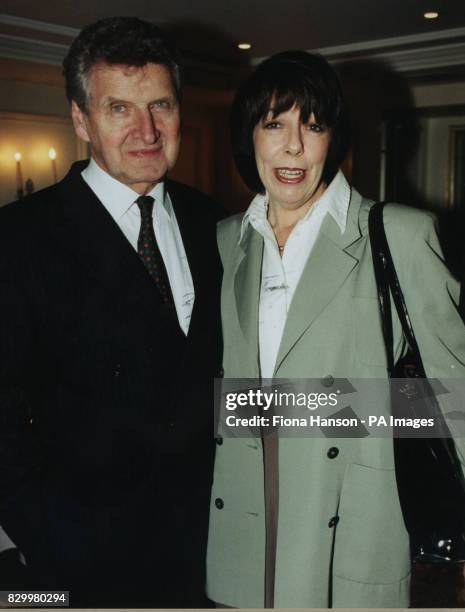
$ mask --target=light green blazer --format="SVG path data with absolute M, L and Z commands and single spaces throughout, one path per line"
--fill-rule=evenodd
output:
M 279 442 L 279 511 L 275 587 L 275 607 L 406 607 L 409 602 L 409 545 L 397 494 L 392 439 L 365 439 L 281 438 Z M 290 306 L 276 364 L 275 378 L 386 378 L 386 361 L 368 233 L 368 212 L 371 204 L 353 189 L 344 235 L 330 215 L 326 216 Z M 261 439 L 226 439 L 217 448 L 212 498 L 207 568 L 208 597 L 229 606 L 254 608 L 264 606 L 265 515 L 262 450 Z M 456 307 L 459 288 L 444 265 L 431 214 L 398 205 L 388 205 L 385 210 L 386 232 L 428 376 L 434 378 L 465 378 L 465 331 Z M 259 378 L 258 339 L 258 310 L 263 244 L 262 238 L 250 225 L 239 244 L 242 216 L 235 216 L 220 223 L 218 235 L 224 270 L 222 298 L 225 378 Z M 394 349 L 398 358 L 406 348 L 398 321 L 394 320 Z M 330 447 L 338 447 L 337 457 L 327 456 Z M 330 521 L 333 516 L 340 517 L 336 527 Z M 219 497 L 224 505 L 214 504 Z

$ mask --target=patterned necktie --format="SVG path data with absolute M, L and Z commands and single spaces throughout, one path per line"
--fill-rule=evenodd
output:
M 136 201 L 141 213 L 141 225 L 138 240 L 138 253 L 147 271 L 155 283 L 165 304 L 174 306 L 174 302 L 168 278 L 162 257 L 156 242 L 153 226 L 152 214 L 154 202 L 154 198 L 150 196 L 140 196 Z

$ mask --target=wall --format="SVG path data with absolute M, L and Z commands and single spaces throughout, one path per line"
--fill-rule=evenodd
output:
M 445 186 L 448 180 L 449 144 L 446 116 L 453 118 L 465 111 L 465 85 L 465 78 L 453 77 L 446 81 L 443 76 L 421 81 L 392 70 L 389 66 L 378 61 L 360 60 L 337 66 L 351 111 L 353 139 L 353 184 L 365 195 L 374 199 L 392 199 L 435 207 L 446 205 Z
M 0 78 L 0 110 L 7 111 L 35 114 L 55 115 L 65 117 L 69 116 L 69 107 L 64 94 L 64 88 L 45 84 L 27 82 Z
M 412 85 L 411 90 L 414 104 L 416 108 L 445 106 L 458 105 L 465 105 L 465 77 L 464 79 L 450 82 L 430 83 Z
M 465 114 L 461 115 L 452 115 L 445 117 L 431 117 L 423 118 L 420 122 L 421 128 L 424 133 L 424 146 L 419 153 L 421 171 L 417 185 L 419 190 L 427 200 L 431 208 L 447 208 L 449 204 L 451 169 L 451 134 L 450 127 L 455 126 L 465 126 Z

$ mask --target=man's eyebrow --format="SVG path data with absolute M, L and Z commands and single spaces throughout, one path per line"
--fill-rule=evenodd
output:
M 118 104 L 131 104 L 135 103 L 120 98 L 116 98 L 111 96 L 108 96 L 103 99 L 103 105 Z M 168 96 L 163 96 L 159 98 L 154 99 L 148 102 L 149 105 L 162 102 L 176 102 L 176 97 L 173 95 L 166 95 Z
M 158 98 L 157 98 L 151 101 L 150 104 L 158 103 L 163 102 L 175 102 L 176 100 L 175 96 L 173 95 L 169 95 Z
M 108 96 L 103 99 L 103 104 L 107 105 L 116 103 L 121 104 L 128 104 L 131 102 L 122 99 L 113 97 L 112 96 Z

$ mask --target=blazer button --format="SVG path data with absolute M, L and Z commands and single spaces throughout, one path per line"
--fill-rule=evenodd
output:
M 328 527 L 331 528 L 335 527 L 338 523 L 339 521 L 339 517 L 337 516 L 335 516 L 331 518 L 328 524 Z
M 121 373 L 121 364 L 116 364 L 114 367 L 113 376 L 115 377 L 119 377 Z
M 222 499 L 220 498 L 216 498 L 215 501 L 215 505 L 217 509 L 223 509 L 224 505 L 224 503 Z
M 216 444 L 220 446 L 221 445 L 223 444 L 223 438 L 220 436 L 216 437 L 215 440 Z
M 328 450 L 327 454 L 328 458 L 333 459 L 338 456 L 339 452 L 339 449 L 336 447 L 332 447 Z
M 223 378 L 224 376 L 224 370 L 225 369 L 221 368 L 220 369 L 218 372 L 216 377 L 219 378 Z
M 321 384 L 325 387 L 331 387 L 334 382 L 334 377 L 331 375 L 327 375 L 321 380 Z

